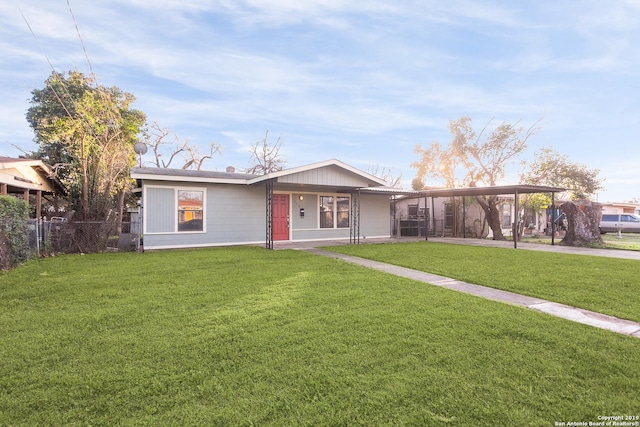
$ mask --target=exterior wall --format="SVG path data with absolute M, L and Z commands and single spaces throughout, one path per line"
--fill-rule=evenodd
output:
M 621 214 L 623 213 L 636 214 L 640 213 L 640 205 L 633 204 L 629 203 L 602 203 L 602 214 Z
M 360 236 L 365 238 L 368 237 L 390 237 L 391 233 L 390 216 L 390 200 L 388 195 L 376 195 L 364 194 L 360 196 Z
M 319 199 L 320 195 L 348 196 L 349 194 L 325 192 L 320 193 L 293 193 L 291 198 L 292 202 L 291 227 L 291 240 L 312 240 L 345 239 L 350 238 L 350 228 L 320 228 L 319 221 Z M 374 195 L 362 194 L 360 198 L 360 237 L 390 237 L 390 221 L 389 214 L 390 210 L 389 195 Z M 304 219 L 300 214 L 300 209 L 304 209 Z
M 144 245 L 146 249 L 153 249 L 219 246 L 234 244 L 263 244 L 266 239 L 266 199 L 264 186 L 253 186 L 226 184 L 202 184 L 179 182 L 144 181 L 143 203 Z M 320 228 L 320 196 L 346 197 L 350 194 L 330 192 L 331 188 L 325 192 L 290 192 L 274 190 L 275 194 L 288 194 L 290 198 L 290 240 L 295 241 L 341 239 L 350 239 L 350 228 Z M 360 237 L 390 237 L 390 205 L 388 196 L 363 194 L 360 198 Z M 178 207 L 177 202 L 177 190 L 201 190 L 205 191 L 203 231 L 177 232 Z
M 356 188 L 368 186 L 368 181 L 364 178 L 355 174 L 347 172 L 342 169 L 335 166 L 327 166 L 283 176 L 278 178 L 278 183 L 304 184 L 307 185 L 317 185 L 331 187 L 347 187 Z
M 143 198 L 144 232 L 144 244 L 146 249 L 217 246 L 218 245 L 264 243 L 266 227 L 265 190 L 262 186 L 251 187 L 243 185 L 218 184 L 208 185 L 171 182 L 157 182 L 145 181 Z M 177 232 L 177 189 L 201 189 L 205 191 L 203 231 Z

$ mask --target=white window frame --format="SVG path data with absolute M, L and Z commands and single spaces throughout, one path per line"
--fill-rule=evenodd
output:
M 207 195 L 207 191 L 206 187 L 173 187 L 174 189 L 175 204 L 174 207 L 176 214 L 176 218 L 174 228 L 174 232 L 177 234 L 189 234 L 206 233 L 206 219 L 207 217 L 206 212 L 207 200 L 206 202 Z M 184 191 L 201 192 L 203 196 L 202 201 L 202 230 L 187 230 L 179 231 L 179 213 L 180 212 L 179 205 L 179 191 Z
M 343 227 L 337 227 L 338 215 L 338 198 L 346 198 L 348 202 L 349 209 L 347 210 L 349 217 L 348 224 L 350 224 L 351 218 L 351 195 L 343 193 L 322 193 L 318 195 L 318 221 L 317 228 L 322 230 L 341 229 L 349 229 L 350 225 Z M 322 197 L 333 197 L 332 223 L 332 227 L 321 227 L 322 222 L 321 217 L 322 212 L 320 211 Z
M 143 218 L 143 233 L 151 235 L 184 234 L 189 234 L 206 233 L 207 227 L 207 187 L 180 187 L 157 185 L 145 185 L 143 191 L 142 220 Z M 191 191 L 199 191 L 203 192 L 203 231 L 178 231 L 178 223 L 179 219 L 178 214 L 178 191 L 182 190 Z M 175 214 L 171 230 L 168 226 L 166 231 L 155 231 L 151 232 L 147 230 L 147 228 L 149 221 L 149 214 L 154 215 L 154 213 L 149 211 L 149 206 L 147 202 L 148 198 L 148 190 L 153 188 L 156 189 L 171 190 L 173 193 L 172 200 L 173 198 L 172 206 L 162 206 L 162 209 L 173 209 Z

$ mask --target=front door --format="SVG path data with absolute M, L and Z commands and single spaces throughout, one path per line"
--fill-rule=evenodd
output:
M 273 221 L 272 225 L 273 233 L 273 241 L 282 240 L 289 240 L 289 195 L 283 194 L 273 194 Z

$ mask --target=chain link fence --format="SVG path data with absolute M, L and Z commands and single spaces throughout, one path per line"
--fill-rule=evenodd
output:
M 91 253 L 117 251 L 135 251 L 139 249 L 140 224 L 136 222 L 81 221 L 68 222 L 61 218 L 53 218 L 49 220 L 29 220 L 29 227 L 30 233 L 29 240 L 31 248 L 38 256 L 44 256 L 55 253 Z

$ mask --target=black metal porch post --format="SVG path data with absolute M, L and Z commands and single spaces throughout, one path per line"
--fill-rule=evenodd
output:
M 273 182 L 269 180 L 266 184 L 266 240 L 265 247 L 268 249 L 274 249 L 273 236 Z
M 361 191 L 357 190 L 351 193 L 350 225 L 350 244 L 360 244 L 360 192 Z

